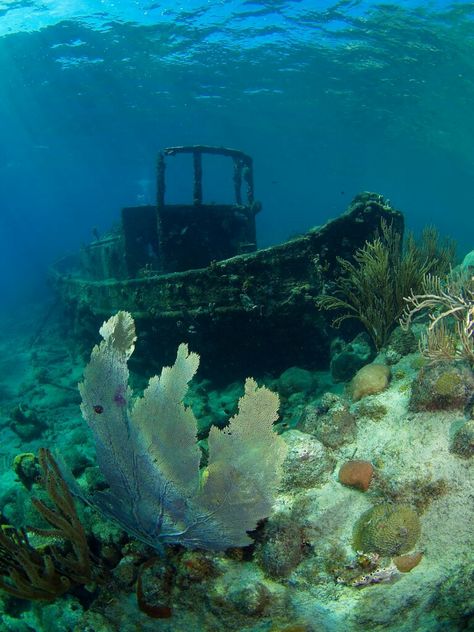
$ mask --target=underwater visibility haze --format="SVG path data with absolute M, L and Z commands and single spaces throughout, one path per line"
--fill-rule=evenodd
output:
M 154 202 L 154 166 L 157 150 L 168 145 L 197 143 L 234 146 L 254 156 L 258 191 L 265 208 L 259 220 L 261 245 L 274 243 L 342 212 L 354 194 L 362 190 L 380 191 L 407 214 L 411 226 L 417 230 L 431 221 L 460 241 L 464 250 L 471 245 L 464 229 L 472 203 L 472 188 L 468 185 L 472 172 L 472 7 L 470 3 L 428 2 L 371 3 L 367 2 L 187 2 L 182 3 L 38 2 L 3 2 L 1 18 L 1 132 L 0 177 L 4 203 L 1 217 L 2 297 L 20 282 L 20 295 L 31 280 L 39 283 L 45 266 L 56 257 L 90 239 L 92 226 L 106 231 L 117 216 L 119 207 L 143 200 Z M 217 184 L 209 199 L 223 192 Z
M 445 1 L 295 0 L 71 1 L 0 0 L 0 374 L 0 630 L 39 631 L 123 630 L 285 632 L 446 632 L 474 629 L 474 471 L 474 3 Z

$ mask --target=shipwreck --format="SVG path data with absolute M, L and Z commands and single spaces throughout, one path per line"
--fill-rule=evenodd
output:
M 219 147 L 195 145 L 165 148 L 157 158 L 157 204 L 122 208 L 120 227 L 102 237 L 98 237 L 78 253 L 63 258 L 51 268 L 51 279 L 63 308 L 68 329 L 87 349 L 96 336 L 97 325 L 119 310 L 129 311 L 136 322 L 139 335 L 136 356 L 159 366 L 173 363 L 178 343 L 185 342 L 200 354 L 207 373 L 216 378 L 229 379 L 266 372 L 276 373 L 292 365 L 322 369 L 328 364 L 330 315 L 317 309 L 316 299 L 340 275 L 338 257 L 349 258 L 377 233 L 382 217 L 403 233 L 403 215 L 379 194 L 365 192 L 356 196 L 343 215 L 281 244 L 258 250 L 255 218 L 262 205 L 255 200 L 252 158 L 239 150 Z M 203 157 L 207 153 L 233 161 L 233 204 L 208 204 L 203 202 Z M 166 204 L 166 164 L 176 154 L 188 154 L 193 162 L 193 198 L 190 204 Z

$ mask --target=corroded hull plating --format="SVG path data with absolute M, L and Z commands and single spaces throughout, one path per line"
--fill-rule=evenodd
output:
M 327 360 L 327 315 L 318 310 L 315 300 L 339 273 L 337 257 L 350 258 L 378 229 L 382 218 L 394 223 L 395 229 L 403 231 L 403 216 L 378 194 L 364 193 L 356 197 L 343 215 L 286 243 L 213 263 L 205 268 L 165 274 L 150 274 L 140 278 L 93 280 L 81 277 L 80 272 L 68 271 L 63 263 L 52 270 L 53 283 L 67 312 L 73 320 L 77 334 L 119 310 L 129 311 L 137 321 L 138 325 L 163 350 L 165 360 L 169 360 L 166 348 L 175 349 L 176 344 L 184 340 L 209 357 L 209 347 L 215 345 L 218 355 L 251 362 L 276 368 L 298 362 L 317 366 Z

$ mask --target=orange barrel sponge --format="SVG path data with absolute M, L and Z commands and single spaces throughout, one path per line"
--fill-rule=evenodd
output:
M 341 484 L 359 489 L 363 491 L 367 491 L 373 476 L 374 470 L 373 466 L 370 462 L 362 460 L 349 460 L 340 468 L 338 477 Z

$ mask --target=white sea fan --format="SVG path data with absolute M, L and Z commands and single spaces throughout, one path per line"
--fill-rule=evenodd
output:
M 259 388 L 252 378 L 246 380 L 244 396 L 239 400 L 239 410 L 224 430 L 212 428 L 209 437 L 209 464 L 201 474 L 199 468 L 201 454 L 196 441 L 196 422 L 192 410 L 183 404 L 189 383 L 198 368 L 199 355 L 189 352 L 185 343 L 179 346 L 174 366 L 163 368 L 161 375 L 152 377 L 142 397 L 130 405 L 132 393 L 128 386 L 128 360 L 133 351 L 136 338 L 133 318 L 126 312 L 120 312 L 104 323 L 100 330 L 104 340 L 94 348 L 82 382 L 79 387 L 82 398 L 81 410 L 94 435 L 99 466 L 110 488 L 85 500 L 119 523 L 134 536 L 158 548 L 165 542 L 178 542 L 192 548 L 224 549 L 233 546 L 242 546 L 252 542 L 246 531 L 255 528 L 259 520 L 269 515 L 281 476 L 281 466 L 286 454 L 286 444 L 273 430 L 273 423 L 277 418 L 279 401 L 277 395 L 264 387 Z

